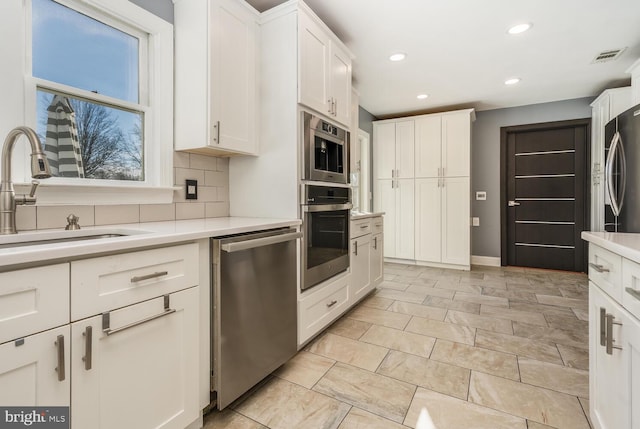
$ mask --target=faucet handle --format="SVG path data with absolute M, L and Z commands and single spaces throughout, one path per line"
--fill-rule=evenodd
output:
M 36 190 L 40 183 L 38 180 L 32 180 L 32 184 L 29 194 L 30 199 L 35 197 Z

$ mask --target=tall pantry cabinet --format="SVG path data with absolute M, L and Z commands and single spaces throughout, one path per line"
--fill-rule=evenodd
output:
M 401 259 L 421 264 L 463 269 L 470 269 L 470 156 L 471 124 L 475 117 L 472 109 L 374 122 L 375 195 L 374 210 L 386 212 L 384 254 L 386 258 Z

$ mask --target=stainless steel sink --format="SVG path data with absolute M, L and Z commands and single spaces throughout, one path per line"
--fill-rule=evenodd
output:
M 127 229 L 114 229 L 102 229 L 82 230 L 68 231 L 64 230 L 50 231 L 40 231 L 20 233 L 13 235 L 0 236 L 0 249 L 15 248 L 21 247 L 62 243 L 69 243 L 92 240 L 98 240 L 142 234 L 148 231 Z

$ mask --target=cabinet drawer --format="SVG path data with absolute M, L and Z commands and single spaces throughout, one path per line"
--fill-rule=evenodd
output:
M 623 259 L 622 268 L 622 286 L 621 290 L 622 298 L 622 305 L 634 316 L 640 320 L 640 265 L 627 259 Z
M 593 282 L 615 300 L 621 303 L 622 279 L 622 257 L 595 245 L 590 244 L 589 249 L 589 279 Z
M 73 321 L 122 307 L 193 286 L 198 284 L 199 272 L 198 245 L 194 243 L 188 244 L 77 261 L 71 262 L 71 320 Z
M 382 216 L 378 216 L 380 217 L 375 217 L 371 219 L 372 228 L 372 232 L 373 234 L 382 233 L 383 231 L 383 225 L 384 225 Z
M 351 277 L 347 275 L 342 277 L 299 302 L 300 309 L 299 316 L 300 319 L 298 335 L 299 339 L 298 343 L 302 344 L 311 338 L 344 312 L 347 308 L 349 304 L 348 288 Z
M 350 238 L 356 238 L 371 232 L 371 218 L 366 218 L 368 219 L 352 220 L 350 226 Z
M 48 266 L 8 272 L 0 274 L 0 343 L 69 323 L 69 264 L 59 264 L 58 265 Z

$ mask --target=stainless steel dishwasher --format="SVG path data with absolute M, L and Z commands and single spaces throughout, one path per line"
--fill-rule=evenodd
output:
M 217 407 L 220 411 L 297 353 L 297 240 L 303 235 L 292 228 L 280 229 L 211 239 L 212 267 L 211 368 L 212 372 L 211 387 Z

